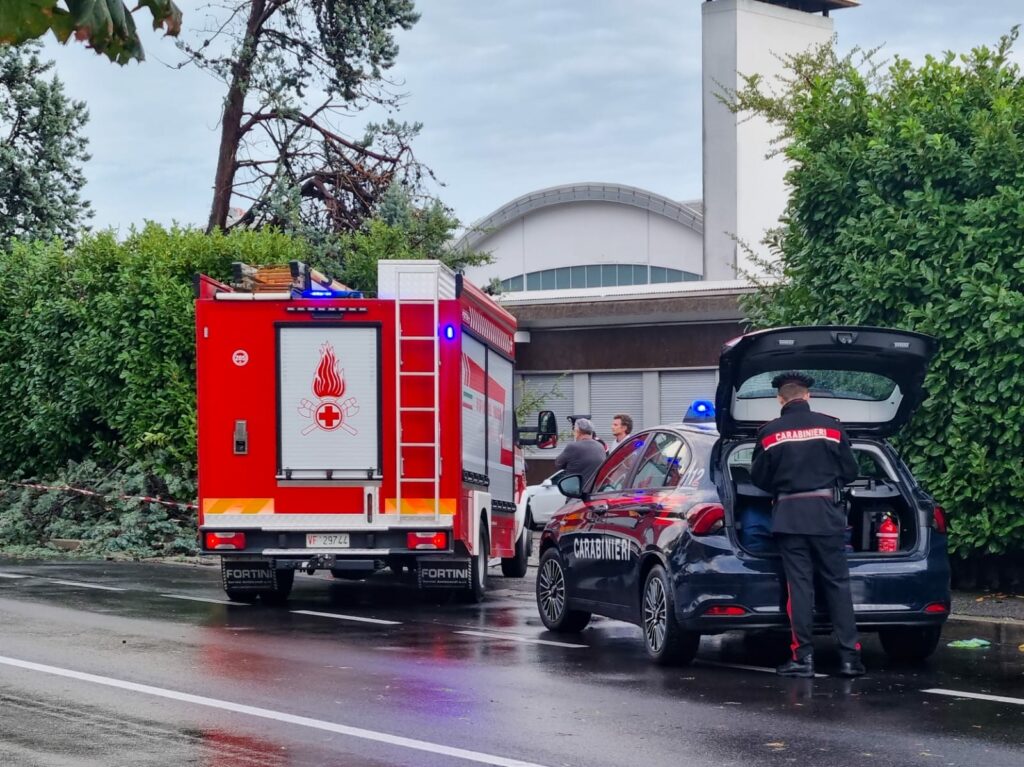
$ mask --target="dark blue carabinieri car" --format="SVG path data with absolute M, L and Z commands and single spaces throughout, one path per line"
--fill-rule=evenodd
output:
M 802 370 L 815 378 L 810 407 L 841 419 L 860 463 L 860 476 L 843 492 L 848 511 L 847 545 L 853 598 L 859 631 L 878 632 L 885 651 L 896 660 L 922 660 L 935 650 L 950 607 L 949 570 L 944 512 L 917 482 L 887 439 L 905 425 L 924 398 L 923 377 L 937 346 L 933 338 L 912 332 L 864 327 L 793 327 L 752 333 L 733 340 L 723 348 L 715 407 L 717 430 L 710 424 L 676 424 L 644 430 L 614 450 L 600 468 L 590 488 L 581 488 L 579 476 L 562 478 L 558 486 L 570 500 L 543 530 L 536 592 L 540 616 L 550 631 L 581 632 L 595 613 L 640 625 L 649 657 L 661 664 L 685 664 L 695 657 L 701 635 L 740 630 L 789 637 L 781 567 L 770 532 L 771 497 L 750 482 L 750 465 L 757 428 L 780 413 L 771 379 L 781 371 Z M 815 613 L 818 631 L 830 630 L 823 604 Z

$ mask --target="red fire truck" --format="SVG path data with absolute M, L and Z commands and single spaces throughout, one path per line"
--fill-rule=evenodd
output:
M 231 600 L 283 602 L 289 595 L 296 570 L 330 570 L 335 577 L 361 579 L 386 566 L 422 587 L 463 588 L 474 600 L 483 597 L 489 561 L 500 557 L 504 575 L 525 576 L 530 536 L 517 512 L 517 500 L 525 485 L 520 445 L 553 445 L 556 431 L 553 413 L 539 413 L 537 429 L 517 434 L 513 408 L 514 317 L 477 288 L 438 261 L 380 261 L 377 298 L 366 298 L 296 261 L 286 270 L 259 270 L 236 263 L 232 286 L 198 275 L 196 281 L 199 489 L 199 532 L 202 553 L 221 556 L 224 589 Z

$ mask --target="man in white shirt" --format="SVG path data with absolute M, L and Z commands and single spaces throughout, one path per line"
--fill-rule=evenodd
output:
M 614 442 L 610 447 L 610 451 L 627 439 L 633 430 L 633 419 L 628 414 L 616 414 L 613 418 L 611 424 L 611 432 Z

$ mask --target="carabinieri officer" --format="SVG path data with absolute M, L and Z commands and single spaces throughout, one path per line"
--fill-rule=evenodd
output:
M 859 476 L 858 462 L 839 419 L 811 411 L 809 401 L 814 379 L 798 371 L 777 375 L 772 382 L 782 406 L 781 416 L 760 428 L 750 470 L 754 484 L 775 496 L 771 528 L 777 540 L 788 586 L 788 612 L 792 629 L 791 658 L 777 670 L 783 676 L 812 677 L 814 673 L 813 650 L 814 575 L 819 574 L 842 658 L 838 675 L 850 677 L 864 675 L 849 582 L 849 571 L 844 546 L 844 533 L 847 523 L 839 493 L 842 487 Z

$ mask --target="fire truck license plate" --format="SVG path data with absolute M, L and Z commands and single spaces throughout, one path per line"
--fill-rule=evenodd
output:
M 325 533 L 321 534 L 306 534 L 306 548 L 348 548 L 350 545 L 350 536 L 346 533 Z

